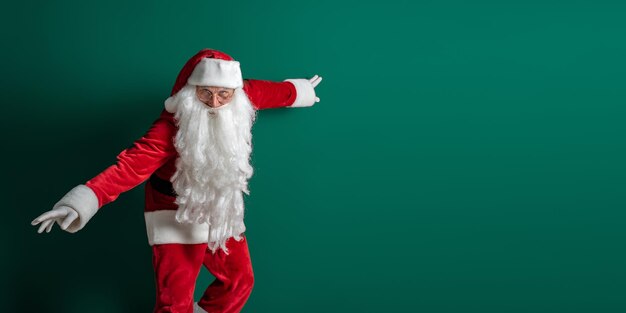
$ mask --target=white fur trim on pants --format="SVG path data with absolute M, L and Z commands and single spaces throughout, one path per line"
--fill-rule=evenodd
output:
M 175 217 L 177 211 L 173 210 L 159 210 L 161 211 L 144 212 L 148 240 L 150 245 L 174 243 L 187 244 L 207 243 L 209 227 L 208 223 L 199 224 L 195 223 L 187 224 L 178 222 Z
M 93 190 L 85 185 L 81 184 L 72 189 L 60 200 L 53 206 L 53 210 L 61 206 L 66 206 L 75 210 L 78 214 L 78 218 L 67 227 L 66 232 L 74 233 L 82 229 L 87 223 L 96 213 L 98 209 L 99 203 L 98 199 Z
M 203 309 L 199 306 L 197 302 L 194 302 L 194 308 L 193 313 L 209 313 Z
M 316 96 L 314 88 L 308 79 L 288 79 L 284 80 L 291 83 L 295 86 L 297 95 L 296 99 L 292 105 L 287 107 L 295 108 L 296 107 L 309 107 L 314 105 Z

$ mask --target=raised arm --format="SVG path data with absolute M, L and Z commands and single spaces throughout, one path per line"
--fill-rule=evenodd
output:
M 163 110 L 160 116 L 153 123 L 149 130 L 130 147 L 118 154 L 116 163 L 110 166 L 84 184 L 80 184 L 72 189 L 59 201 L 54 205 L 52 210 L 44 213 L 31 222 L 32 226 L 42 223 L 39 233 L 45 229 L 48 233 L 56 220 L 65 231 L 73 233 L 83 228 L 102 206 L 115 200 L 120 194 L 133 188 L 145 181 L 153 172 L 166 163 L 169 158 L 176 155 L 173 141 L 176 131 L 172 114 Z
M 245 79 L 243 88 L 253 105 L 257 109 L 265 109 L 285 107 L 309 107 L 320 100 L 316 96 L 314 87 L 321 81 L 321 77 L 316 76 L 311 79 L 288 79 L 282 82 L 276 82 L 264 80 Z

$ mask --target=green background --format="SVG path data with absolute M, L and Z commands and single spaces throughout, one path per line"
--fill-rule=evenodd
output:
M 625 193 L 626 5 L 619 1 L 231 1 L 51 1 L 5 3 L 0 11 L 3 162 L 2 265 L 3 312 L 151 312 L 154 304 L 154 281 L 143 216 L 143 184 L 104 207 L 84 229 L 72 235 L 55 227 L 50 234 L 39 234 L 29 222 L 48 209 L 75 185 L 83 183 L 115 162 L 115 156 L 143 134 L 162 109 L 178 71 L 189 57 L 204 47 L 225 51 L 241 62 L 244 77 L 275 80 L 321 75 L 324 79 L 316 90 L 321 102 L 310 108 L 261 110 L 253 130 L 255 172 L 247 202 L 246 224 L 256 283 L 244 312 L 626 312 L 626 206 Z M 195 295 L 200 296 L 213 277 L 203 268 Z

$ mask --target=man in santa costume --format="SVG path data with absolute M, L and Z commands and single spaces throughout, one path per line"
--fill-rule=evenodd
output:
M 308 107 L 319 101 L 314 89 L 322 78 L 316 75 L 310 79 L 289 79 L 282 82 L 242 79 L 240 64 L 227 54 L 216 50 L 204 49 L 189 59 L 180 72 L 163 111 L 145 134 L 117 156 L 117 162 L 85 183 L 72 189 L 48 211 L 33 220 L 32 225 L 40 225 L 38 232 L 50 231 L 55 222 L 64 230 L 74 233 L 82 229 L 101 207 L 115 200 L 120 194 L 133 188 L 145 181 L 145 220 L 148 239 L 152 249 L 157 294 L 154 313 L 171 312 L 181 313 L 204 312 L 239 312 L 249 297 L 253 284 L 253 273 L 245 234 L 243 193 L 249 194 L 247 183 L 253 172 L 250 162 L 251 144 L 251 128 L 256 118 L 256 110 L 283 107 Z M 193 298 L 195 281 L 203 264 L 216 278 L 196 304 Z

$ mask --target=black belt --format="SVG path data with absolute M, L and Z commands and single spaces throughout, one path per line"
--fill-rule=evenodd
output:
M 155 174 L 150 175 L 150 181 L 152 188 L 160 193 L 174 197 L 178 197 L 170 181 L 162 179 Z

